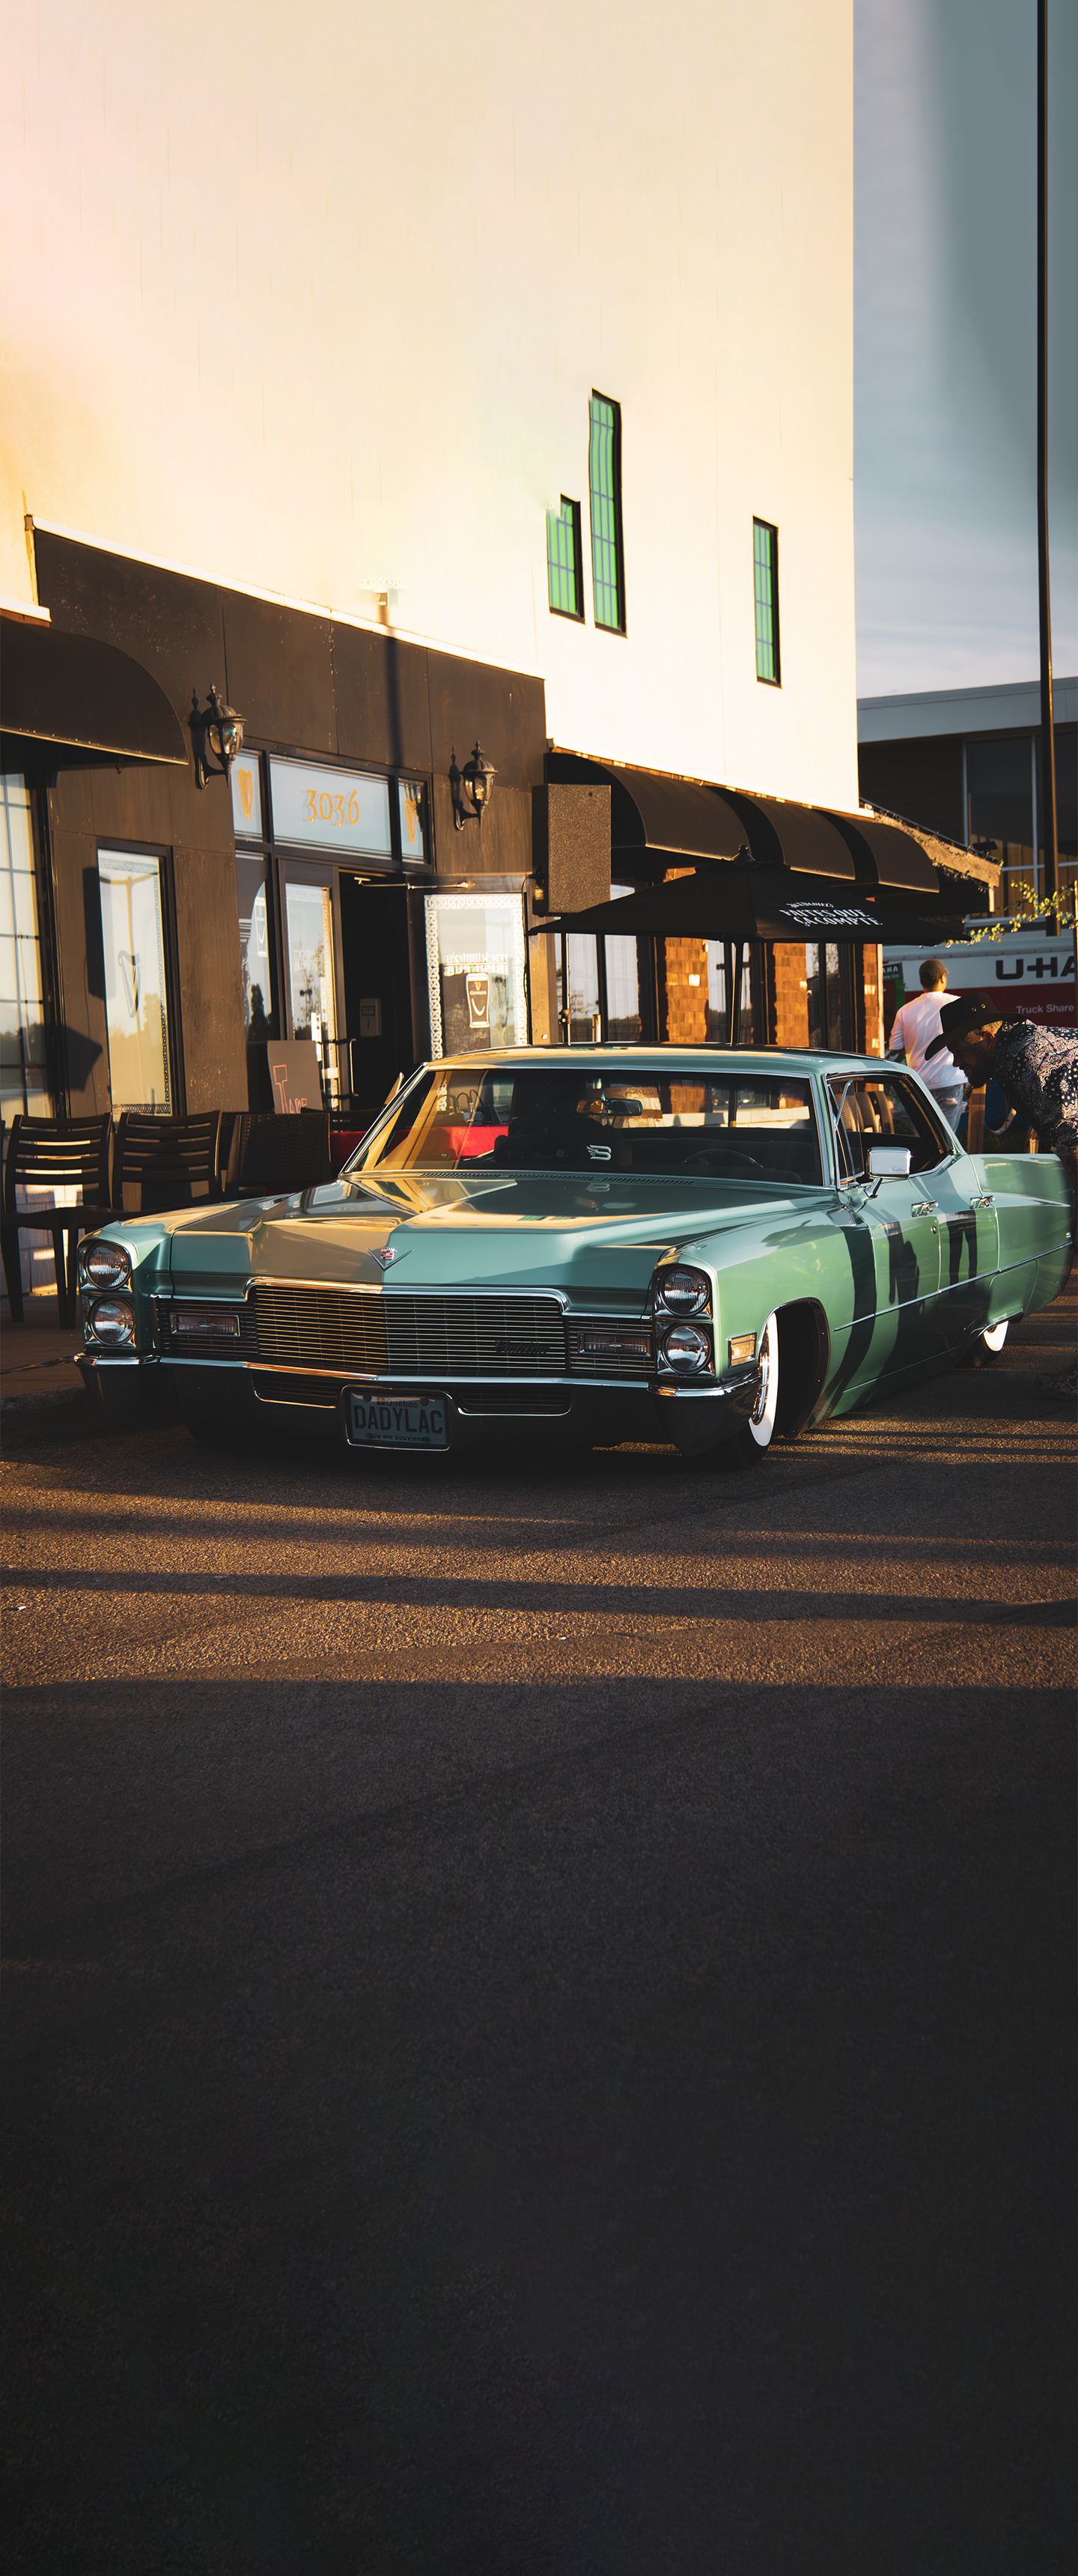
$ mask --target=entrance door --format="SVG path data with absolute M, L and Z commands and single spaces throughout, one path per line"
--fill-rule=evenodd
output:
M 347 1067 L 341 1080 L 343 1022 L 339 964 L 341 943 L 335 891 L 335 871 L 288 861 L 280 867 L 281 921 L 285 987 L 283 999 L 286 1039 L 309 1039 L 314 1035 L 321 1048 L 326 1099 L 338 1100 L 347 1083 Z
M 342 872 L 340 878 L 343 972 L 347 1032 L 351 1042 L 351 1086 L 356 1125 L 367 1125 L 383 1103 L 398 1074 L 409 1074 L 419 1052 L 414 1036 L 408 918 L 409 896 L 403 885 L 375 885 Z

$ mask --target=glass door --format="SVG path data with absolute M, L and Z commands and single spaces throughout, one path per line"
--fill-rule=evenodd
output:
M 110 1087 L 113 1110 L 136 1109 L 168 1117 L 175 1114 L 161 860 L 156 853 L 98 849 L 98 859 Z
M 286 1040 L 314 1040 L 321 1061 L 325 1099 L 338 1103 L 342 1092 L 341 1059 L 344 1034 L 339 980 L 341 948 L 336 870 L 322 871 L 283 861 L 280 868 L 285 1030 Z

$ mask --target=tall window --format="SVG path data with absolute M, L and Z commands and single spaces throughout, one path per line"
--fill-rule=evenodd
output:
M 584 622 L 581 522 L 580 505 L 562 495 L 560 512 L 547 511 L 547 548 L 549 605 L 552 612 Z
M 754 518 L 753 535 L 756 665 L 757 679 L 778 686 L 780 682 L 779 603 L 778 592 L 778 532 L 776 527 Z
M 621 410 L 618 404 L 593 392 L 590 403 L 589 476 L 594 609 L 595 626 L 614 632 L 626 632 L 621 494 Z
M 49 1117 L 53 1111 L 48 1072 L 43 970 L 38 913 L 31 796 L 22 775 L 11 773 L 0 778 L 0 1110 L 6 1121 L 18 1113 Z
M 170 1116 L 173 1110 L 160 858 L 153 854 L 101 849 L 97 852 L 104 957 L 106 1010 L 111 1100 L 114 1111 L 133 1108 Z

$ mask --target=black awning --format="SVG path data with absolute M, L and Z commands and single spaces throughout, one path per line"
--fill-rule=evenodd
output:
M 156 680 L 136 661 L 109 644 L 51 628 L 4 619 L 0 643 L 0 726 L 5 735 L 123 759 L 188 766 L 188 746 L 176 711 Z
M 814 807 L 796 802 L 726 790 L 744 825 L 744 832 L 755 859 L 766 866 L 780 866 L 795 873 L 853 882 L 857 873 L 855 856 L 826 813 Z
M 619 936 L 696 937 L 718 941 L 829 942 L 844 944 L 888 943 L 922 944 L 935 934 L 910 908 L 875 898 L 871 890 L 781 868 L 712 864 L 665 884 L 642 887 L 633 894 L 577 914 L 534 923 L 533 935 L 549 930 Z
M 854 859 L 858 884 L 905 891 L 935 899 L 938 893 L 938 881 L 929 856 L 913 833 L 874 817 L 829 811 L 829 820 L 844 839 Z
M 557 750 L 547 756 L 546 771 L 550 783 L 609 783 L 611 790 L 611 867 L 645 861 L 651 853 L 667 865 L 691 859 L 732 859 L 746 846 L 760 865 L 852 884 L 863 876 L 871 888 L 880 883 L 915 883 L 931 894 L 935 887 L 929 870 L 927 879 L 881 876 L 866 835 L 856 846 L 841 828 L 841 818 L 810 805 L 672 777 L 618 763 L 605 763 Z

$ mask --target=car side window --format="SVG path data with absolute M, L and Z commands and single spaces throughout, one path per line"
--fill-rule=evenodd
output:
M 829 1087 L 836 1124 L 840 1175 L 857 1180 L 867 1176 L 869 1150 L 874 1143 L 892 1143 L 909 1147 L 912 1174 L 932 1170 L 954 1149 L 950 1140 L 912 1084 L 899 1076 L 853 1077 L 829 1076 Z

